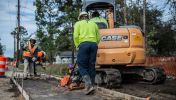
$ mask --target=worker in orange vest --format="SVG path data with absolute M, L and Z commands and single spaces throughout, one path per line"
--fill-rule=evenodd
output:
M 32 75 L 32 70 L 34 67 L 34 75 L 37 75 L 35 68 L 35 62 L 36 62 L 38 58 L 43 57 L 45 54 L 43 51 L 39 50 L 38 45 L 37 47 L 36 39 L 35 35 L 32 35 L 29 40 L 30 41 L 27 41 L 26 45 L 23 49 L 24 64 L 24 78 L 27 78 L 27 74 L 29 73 L 31 77 Z

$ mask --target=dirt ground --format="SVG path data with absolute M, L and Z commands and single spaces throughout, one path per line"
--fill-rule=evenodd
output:
M 21 96 L 19 91 L 18 90 L 15 86 L 16 85 L 10 84 L 10 79 L 8 78 L 0 78 L 0 100 L 24 100 L 22 96 Z
M 102 97 L 100 97 L 96 95 L 94 95 L 88 96 L 83 93 L 82 90 L 69 91 L 67 88 L 58 87 L 58 81 L 54 79 L 40 80 L 42 79 L 29 79 L 24 81 L 24 88 L 26 91 L 30 96 L 32 100 L 105 100 L 100 98 Z
M 170 79 L 168 79 L 164 82 L 166 83 L 160 84 L 152 85 L 141 83 L 123 83 L 122 87 L 119 89 L 114 89 L 117 91 L 133 95 L 141 97 L 150 97 L 151 99 L 152 100 L 176 100 L 176 80 Z
M 29 80 L 25 80 L 24 82 L 24 86 L 25 90 L 29 93 L 33 100 L 56 100 L 59 98 L 60 98 L 59 100 L 97 100 L 95 99 L 102 100 L 108 100 L 104 98 L 106 97 L 96 96 L 98 95 L 86 96 L 84 95 L 81 90 L 72 91 L 68 91 L 67 89 L 56 86 L 58 85 L 58 82 L 54 79 L 45 80 L 35 79 L 31 79 Z M 112 89 L 114 90 L 125 93 L 130 94 L 135 96 L 144 97 L 150 97 L 151 99 L 152 100 L 176 100 L 176 80 L 166 80 L 166 82 L 164 84 L 152 85 L 141 83 L 123 83 L 122 87 L 119 89 Z M 110 100 L 112 99 L 107 99 Z M 120 99 L 115 99 L 118 100 Z

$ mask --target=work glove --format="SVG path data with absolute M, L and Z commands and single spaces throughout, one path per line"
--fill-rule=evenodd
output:
M 37 60 L 34 56 L 32 59 L 33 63 L 34 62 Z

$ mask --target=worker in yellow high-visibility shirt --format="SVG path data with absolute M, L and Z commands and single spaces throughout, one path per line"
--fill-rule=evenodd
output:
M 98 11 L 94 11 L 92 14 L 92 18 L 90 20 L 96 23 L 100 29 L 104 29 L 108 28 L 108 23 L 106 19 L 100 16 L 99 12 Z
M 100 40 L 99 30 L 97 25 L 93 22 L 89 20 L 89 17 L 87 12 L 81 12 L 78 17 L 79 21 L 75 23 L 74 27 L 74 31 L 73 35 L 74 37 L 74 41 L 76 48 L 80 48 L 78 50 L 77 60 L 79 71 L 82 77 L 83 77 L 83 81 L 85 82 L 85 94 L 90 94 L 93 90 L 94 92 L 94 85 L 93 87 L 95 80 L 96 71 L 95 69 L 96 57 L 98 46 L 97 46 Z

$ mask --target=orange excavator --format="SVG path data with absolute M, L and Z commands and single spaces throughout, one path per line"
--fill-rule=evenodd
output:
M 147 83 L 152 84 L 163 82 L 165 81 L 166 77 L 164 70 L 155 66 L 155 67 L 146 66 L 144 65 L 146 57 L 145 52 L 145 40 L 144 35 L 141 30 L 140 27 L 132 25 L 115 27 L 114 23 L 116 22 L 116 0 L 83 0 L 83 6 L 81 10 L 86 11 L 90 14 L 94 11 L 99 11 L 105 15 L 108 21 L 108 28 L 104 28 L 100 29 L 101 40 L 98 47 L 97 60 L 96 76 L 95 80 L 96 84 L 100 85 L 105 84 L 109 87 L 115 85 L 120 85 L 124 79 L 124 78 L 128 78 L 133 79 Z

